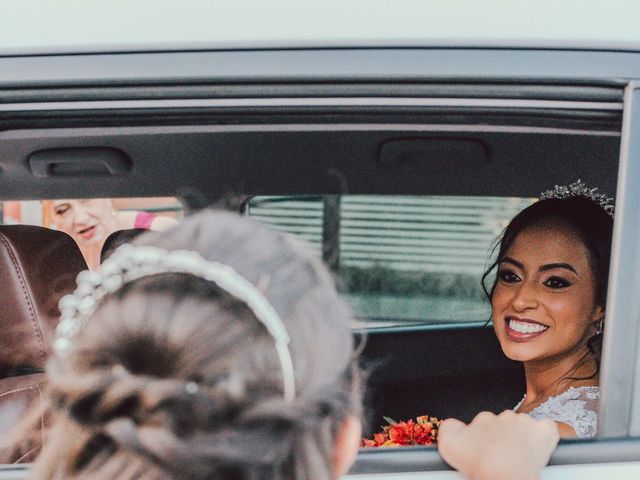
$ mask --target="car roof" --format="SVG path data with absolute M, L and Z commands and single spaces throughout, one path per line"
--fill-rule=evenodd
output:
M 102 52 L 231 49 L 356 47 L 429 47 L 499 47 L 640 50 L 640 30 L 636 27 L 640 4 L 633 0 L 612 0 L 605 2 L 570 0 L 539 0 L 535 2 L 520 0 L 431 0 L 427 2 L 423 0 L 325 0 L 313 3 L 296 0 L 272 0 L 267 2 L 246 0 L 182 0 L 178 2 L 159 2 L 152 0 L 87 0 L 83 1 L 5 0 L 0 25 L 0 56 Z

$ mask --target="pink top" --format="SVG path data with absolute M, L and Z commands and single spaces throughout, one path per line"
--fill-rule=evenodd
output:
M 136 215 L 134 223 L 134 228 L 149 229 L 151 228 L 151 225 L 156 216 L 154 214 L 142 211 Z

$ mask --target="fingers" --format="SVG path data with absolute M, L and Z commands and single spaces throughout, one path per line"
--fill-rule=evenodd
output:
M 546 435 L 548 439 L 556 444 L 558 443 L 560 437 L 558 429 L 555 423 L 551 420 L 543 420 L 536 422 L 538 426 L 543 435 Z
M 495 420 L 496 415 L 490 412 L 486 411 L 482 411 L 475 416 L 471 423 L 482 423 L 488 421 L 493 421 L 494 418 Z M 505 414 L 509 411 L 505 411 L 500 414 L 500 415 Z
M 535 425 L 532 428 L 532 436 L 536 439 L 539 446 L 538 451 L 539 457 L 539 463 L 544 466 L 548 463 L 549 458 L 555 449 L 560 439 L 560 433 L 556 423 L 551 420 L 543 420 L 539 421 L 534 421 Z
M 448 436 L 454 435 L 466 426 L 464 422 L 453 418 L 451 418 L 443 421 L 440 425 L 438 431 L 438 437 L 439 441 L 446 440 Z
M 558 442 L 559 433 L 553 421 L 537 421 L 525 414 L 517 414 L 512 411 L 505 411 L 498 415 L 488 412 L 480 412 L 468 426 L 454 418 L 444 421 L 439 430 L 438 448 L 444 460 L 466 476 L 477 479 L 508 480 L 515 478 L 537 478 L 540 470 L 546 465 L 550 456 Z
M 438 430 L 438 439 L 437 446 L 440 453 L 444 460 L 453 467 L 459 470 L 460 466 L 464 459 L 460 458 L 459 450 L 462 446 L 460 441 L 460 434 L 465 430 L 466 426 L 463 422 L 456 419 L 447 419 L 442 422 Z
M 469 427 L 462 422 L 456 419 L 446 419 L 440 426 L 438 432 L 438 439 L 437 446 L 440 454 L 445 461 L 452 467 L 467 476 L 471 473 L 476 462 L 475 458 L 473 458 L 473 450 L 468 448 L 469 438 Z M 471 440 L 472 445 L 474 440 Z

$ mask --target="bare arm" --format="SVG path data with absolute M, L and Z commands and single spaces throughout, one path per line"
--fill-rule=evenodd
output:
M 576 432 L 573 427 L 565 423 L 559 422 L 554 422 L 556 426 L 557 427 L 561 438 L 576 438 L 577 436 Z
M 139 212 L 137 211 L 118 211 L 117 225 L 117 229 L 130 229 L 135 227 L 136 218 Z M 159 215 L 154 217 L 150 225 L 150 229 L 156 231 L 163 231 L 172 227 L 179 222 L 174 218 L 166 216 Z
M 479 413 L 469 425 L 454 419 L 445 420 L 440 428 L 438 436 L 438 448 L 444 460 L 466 477 L 475 480 L 510 480 L 514 479 L 533 480 L 539 479 L 541 469 L 546 465 L 559 440 L 559 431 L 554 421 L 546 420 L 533 420 L 528 415 L 505 411 L 498 415 L 487 412 Z
M 163 231 L 168 229 L 172 227 L 179 222 L 174 218 L 166 216 L 156 216 L 153 220 L 151 224 L 151 230 L 158 231 Z

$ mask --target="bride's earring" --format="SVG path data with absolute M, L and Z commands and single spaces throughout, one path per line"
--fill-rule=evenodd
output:
M 598 335 L 602 334 L 603 333 L 604 325 L 604 320 L 605 319 L 601 318 L 596 325 L 595 334 Z

